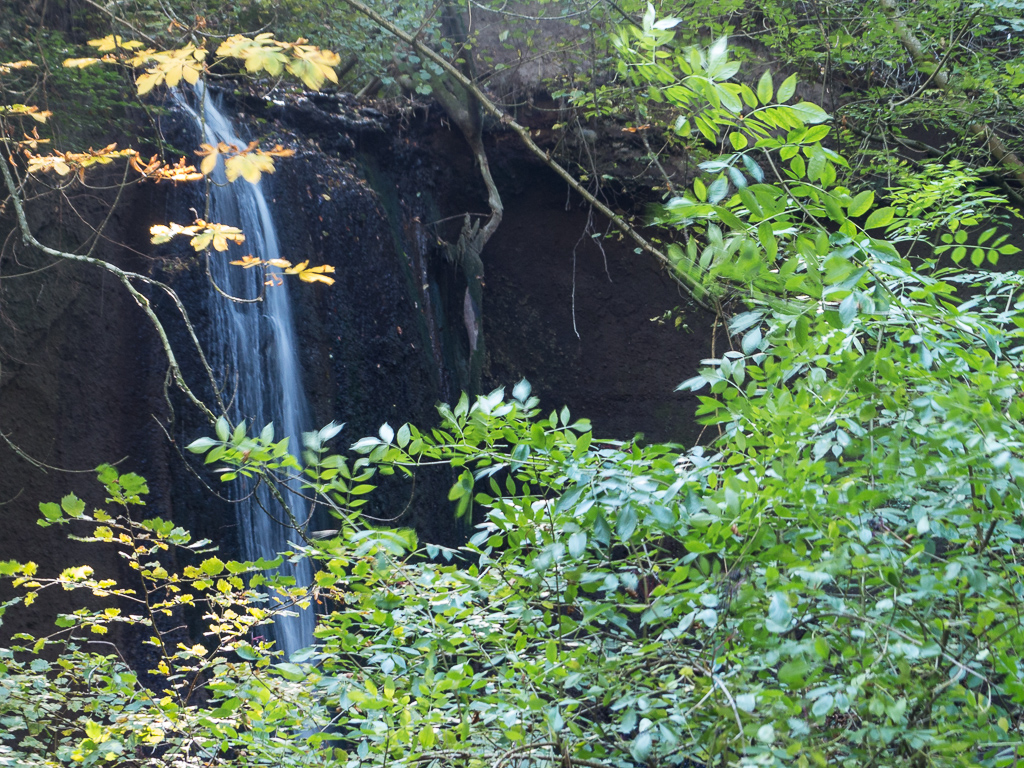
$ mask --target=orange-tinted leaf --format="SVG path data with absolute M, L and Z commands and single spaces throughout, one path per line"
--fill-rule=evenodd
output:
M 262 173 L 273 173 L 275 169 L 272 156 L 257 151 L 249 153 L 240 154 L 225 160 L 225 168 L 228 181 L 233 183 L 240 176 L 249 182 L 254 184 L 259 182 Z
M 168 180 L 175 183 L 197 181 L 203 179 L 203 174 L 197 171 L 194 166 L 186 163 L 186 159 L 182 156 L 176 164 L 159 167 L 149 174 L 158 182 L 162 180 Z
M 36 67 L 35 63 L 29 60 L 22 60 L 20 61 L 0 63 L 0 75 L 5 74 L 9 74 L 11 71 L 31 67 Z

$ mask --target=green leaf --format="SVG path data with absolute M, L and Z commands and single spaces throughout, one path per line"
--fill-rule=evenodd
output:
M 646 730 L 638 735 L 630 744 L 629 749 L 631 756 L 639 763 L 643 764 L 647 762 L 653 749 L 653 741 L 650 731 Z
M 306 675 L 303 669 L 297 664 L 285 662 L 285 663 L 274 664 L 273 668 L 280 672 L 281 676 L 290 681 L 297 682 L 305 679 Z
M 239 643 L 234 649 L 237 655 L 244 660 L 249 661 L 254 661 L 257 659 L 257 655 L 252 646 L 248 643 Z
M 587 536 L 585 532 L 579 531 L 574 533 L 569 537 L 568 544 L 569 553 L 572 558 L 577 560 L 585 554 L 587 542 Z
M 725 176 L 719 176 L 708 188 L 708 202 L 715 206 L 724 199 L 728 193 L 729 189 L 729 184 Z
M 806 316 L 802 315 L 797 320 L 795 327 L 795 337 L 798 344 L 801 348 L 805 348 L 807 346 L 809 339 L 809 334 L 810 322 Z
M 798 688 L 803 686 L 806 675 L 810 668 L 810 664 L 802 657 L 796 657 L 785 664 L 779 669 L 778 678 L 780 681 L 793 688 Z
M 773 81 L 770 69 L 766 70 L 758 81 L 757 90 L 757 98 L 762 105 L 767 105 L 772 102 L 773 92 Z
M 817 699 L 811 709 L 812 713 L 815 717 L 822 718 L 829 714 L 833 708 L 835 699 L 833 694 L 829 693 Z
M 624 543 L 629 541 L 632 537 L 637 527 L 638 519 L 636 511 L 631 504 L 620 509 L 616 523 L 616 534 Z
M 774 593 L 771 598 L 765 625 L 770 632 L 776 633 L 780 633 L 788 631 L 792 622 L 792 612 L 785 595 L 778 593 Z
M 831 130 L 831 127 L 826 125 L 817 125 L 807 130 L 801 141 L 807 144 L 820 142 L 828 135 Z
M 843 328 L 848 326 L 856 316 L 858 307 L 858 302 L 855 294 L 850 293 L 840 304 L 839 309 L 839 318 Z
M 209 437 L 201 437 L 189 444 L 185 449 L 193 453 L 200 454 L 221 443 L 220 442 Z
M 866 190 L 856 195 L 851 202 L 848 209 L 848 214 L 853 217 L 861 216 L 871 208 L 874 202 L 874 192 L 870 190 Z
M 807 178 L 811 181 L 816 181 L 820 178 L 825 166 L 826 160 L 825 155 L 821 152 L 819 147 L 815 147 L 816 151 L 812 151 L 807 169 Z
M 215 576 L 221 573 L 225 567 L 223 561 L 216 557 L 212 557 L 203 561 L 200 567 L 207 575 Z
M 63 516 L 60 507 L 54 503 L 40 503 L 39 508 L 44 517 L 50 520 L 60 520 Z
M 819 106 L 810 102 L 801 102 L 787 108 L 798 117 L 804 124 L 814 124 L 824 122 L 830 119 L 830 116 Z M 780 94 L 783 88 L 780 87 Z
M 778 103 L 783 104 L 787 102 L 792 97 L 795 92 L 797 81 L 796 75 L 794 74 L 787 78 L 779 87 L 776 96 Z
M 85 730 L 87 737 L 95 742 L 99 742 L 102 739 L 103 731 L 101 724 L 95 722 L 90 719 L 85 721 Z
M 80 517 L 85 509 L 86 503 L 73 494 L 69 494 L 61 499 L 61 507 L 66 514 L 71 517 Z
M 884 227 L 891 223 L 895 215 L 895 210 L 891 207 L 885 207 L 874 210 L 868 217 L 864 225 L 864 229 L 871 229 Z

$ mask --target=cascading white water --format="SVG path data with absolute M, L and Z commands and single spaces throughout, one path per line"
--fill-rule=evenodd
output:
M 297 455 L 302 449 L 302 429 L 308 425 L 308 407 L 303 387 L 290 300 L 285 284 L 264 286 L 262 269 L 243 269 L 228 263 L 248 253 L 265 261 L 281 258 L 274 222 L 260 183 L 252 184 L 241 179 L 228 184 L 222 159 L 211 176 L 210 221 L 241 228 L 246 238 L 243 245 L 231 245 L 228 253 L 215 253 L 210 260 L 210 273 L 217 286 L 231 296 L 249 300 L 264 295 L 263 302 L 245 303 L 229 300 L 210 287 L 213 338 L 208 341 L 214 368 L 225 376 L 221 387 L 230 401 L 234 423 L 244 418 L 258 429 L 273 421 L 276 440 L 288 437 L 291 451 Z M 298 540 L 295 532 L 273 520 L 266 512 L 285 517 L 263 484 L 254 496 L 237 504 L 237 519 L 246 558 L 274 558 L 278 552 L 290 549 L 289 540 Z M 215 146 L 220 142 L 242 148 L 249 144 L 238 137 L 227 117 L 217 107 L 201 84 L 194 91 L 201 107 L 196 111 L 181 93 L 175 92 L 177 102 L 194 120 L 206 142 Z M 315 620 L 314 610 L 297 608 L 298 617 L 279 617 L 273 628 L 276 647 L 287 655 L 312 643 Z M 280 572 L 294 577 L 298 585 L 309 585 L 312 580 L 311 566 L 305 558 L 296 564 L 285 562 Z M 294 519 L 305 522 L 309 507 L 297 493 L 288 495 Z

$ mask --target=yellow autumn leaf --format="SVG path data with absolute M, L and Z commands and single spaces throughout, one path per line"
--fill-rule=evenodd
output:
M 333 278 L 327 276 L 325 273 L 331 273 L 335 272 L 335 267 L 328 265 L 320 265 L 322 266 L 313 267 L 306 269 L 299 273 L 300 280 L 304 282 L 322 282 L 328 285 L 333 285 L 335 281 Z
M 299 274 L 308 267 L 309 261 L 308 260 L 298 263 L 292 267 L 286 269 L 285 272 L 287 274 Z
M 249 49 L 244 57 L 246 71 L 254 73 L 262 70 L 275 77 L 281 75 L 288 59 L 279 47 L 255 46 Z
M 35 155 L 28 158 L 27 172 L 31 174 L 40 172 L 53 171 L 62 176 L 69 174 L 72 171 L 65 161 L 62 155 L 41 156 Z
M 247 255 L 242 258 L 243 259 L 230 261 L 230 264 L 240 266 L 247 269 L 257 266 L 264 263 L 262 260 L 251 255 Z
M 222 252 L 227 250 L 229 240 L 238 244 L 244 243 L 245 237 L 239 228 L 226 225 L 212 223 L 206 225 L 206 229 L 192 240 L 191 244 L 196 251 L 203 250 L 212 241 L 215 251 Z M 196 243 L 201 240 L 202 246 Z
M 195 251 L 200 252 L 204 250 L 209 246 L 213 239 L 213 233 L 208 230 L 203 230 L 197 234 L 190 240 L 190 244 Z
M 202 143 L 199 150 L 194 151 L 196 155 L 204 158 L 200 167 L 200 171 L 205 175 L 210 175 L 216 167 L 217 161 L 220 156 L 221 151 L 219 146 L 215 146 L 206 143 Z
M 198 231 L 199 227 L 189 226 L 183 226 L 172 222 L 168 225 L 154 225 L 150 227 L 151 238 L 151 242 L 155 244 L 160 244 L 168 242 L 175 236 L 181 234 L 186 234 L 193 235 Z
M 86 58 L 68 58 L 63 61 L 63 66 L 66 68 L 76 68 L 83 69 L 102 62 L 102 60 L 98 58 L 84 57 Z
M 125 41 L 121 36 L 112 34 L 105 37 L 88 41 L 88 45 L 96 48 L 101 52 L 112 51 L 119 48 L 122 49 L 131 50 L 144 47 L 142 42 L 131 40 Z
M 239 243 L 244 242 L 245 237 L 241 230 L 232 226 L 214 223 L 208 223 L 200 219 L 193 225 L 184 226 L 172 222 L 168 225 L 155 225 L 151 227 L 151 241 L 155 244 L 165 243 L 171 240 L 175 235 L 191 235 L 190 245 L 197 251 L 202 251 L 211 244 L 218 252 L 227 250 L 229 241 Z
M 253 43 L 252 39 L 242 35 L 236 34 L 229 37 L 222 42 L 215 51 L 215 55 L 219 57 L 226 57 L 243 58 L 245 52 Z
M 22 61 L 6 62 L 0 63 L 0 75 L 7 74 L 14 70 L 31 67 L 36 67 L 35 63 L 29 60 L 20 60 Z
M 155 65 L 137 78 L 136 83 L 139 95 L 144 95 L 163 82 L 169 87 L 177 87 L 182 79 L 191 84 L 196 84 L 201 76 L 207 51 L 190 43 L 180 49 L 147 54 L 146 59 L 156 61 Z
M 295 44 L 290 48 L 294 58 L 288 63 L 287 68 L 289 72 L 297 77 L 312 90 L 319 90 L 326 79 L 334 83 L 339 82 L 334 68 L 340 64 L 340 56 L 332 51 L 322 50 L 313 46 Z
M 254 184 L 259 183 L 262 173 L 273 173 L 275 169 L 273 159 L 270 155 L 258 151 L 243 153 L 227 159 L 224 164 L 228 181 L 233 183 L 240 176 L 249 182 Z
M 137 77 L 136 81 L 137 91 L 140 96 L 149 93 L 163 79 L 162 76 L 154 73 L 143 73 Z
M 155 49 L 150 48 L 139 52 L 127 61 L 128 64 L 133 67 L 140 67 L 157 58 L 158 54 Z
M 244 61 L 246 70 L 250 72 L 257 72 L 263 70 L 274 76 L 280 75 L 289 58 L 283 53 L 283 45 L 274 40 L 272 33 L 263 33 L 252 39 L 241 35 L 235 35 L 227 39 L 217 48 L 216 55 L 220 56 L 238 58 Z
M 291 262 L 285 259 L 278 258 L 265 261 L 268 265 L 277 267 L 282 269 L 286 269 L 292 266 Z

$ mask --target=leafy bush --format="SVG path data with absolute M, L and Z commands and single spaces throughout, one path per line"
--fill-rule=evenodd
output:
M 302 463 L 266 427 L 256 437 L 224 421 L 190 447 L 230 481 L 269 483 L 284 507 L 298 486 L 336 517 L 338 530 L 308 534 L 288 557 L 313 557 L 320 567 L 308 589 L 272 573 L 273 563 L 225 563 L 170 523 L 129 516 L 146 490 L 142 479 L 104 467 L 99 474 L 119 512 L 87 511 L 74 496 L 41 508 L 45 525 L 65 524 L 120 550 L 139 582 L 129 588 L 98 580 L 86 566 L 43 580 L 32 564 L 2 564 L 29 603 L 40 588 L 84 589 L 121 604 L 59 617 L 57 633 L 4 652 L 0 694 L 0 759 L 15 764 L 244 765 L 374 765 L 755 766 L 1011 766 L 1019 758 L 1024 717 L 1022 515 L 1022 276 L 935 268 L 937 250 L 978 249 L 987 261 L 1013 250 L 992 233 L 958 235 L 985 218 L 970 206 L 999 204 L 1001 196 L 973 189 L 974 175 L 955 175 L 970 193 L 966 209 L 932 170 L 891 192 L 900 209 L 840 184 L 841 155 L 821 145 L 828 133 L 820 108 L 786 104 L 794 90 L 764 75 L 756 88 L 724 85 L 706 73 L 729 70 L 723 47 L 684 60 L 691 83 L 710 103 L 691 122 L 706 139 L 724 129 L 734 152 L 704 164 L 705 177 L 660 213 L 663 225 L 688 229 L 691 244 L 676 259 L 715 300 L 742 292 L 744 304 L 730 319 L 731 347 L 681 387 L 701 391 L 698 417 L 717 433 L 709 445 L 690 448 L 598 440 L 565 410 L 542 417 L 528 384 L 439 408 L 442 423 L 432 429 L 387 426 L 352 445 L 358 459 L 330 452 L 337 425 L 307 435 Z M 369 527 L 359 513 L 375 473 L 412 477 L 419 467 L 439 463 L 460 471 L 450 496 L 459 514 L 475 514 L 477 532 L 461 551 L 418 545 L 410 531 Z M 264 637 L 274 616 L 315 603 L 321 612 L 311 647 L 284 660 Z M 632 60 L 629 45 L 653 55 L 661 31 L 652 17 L 643 32 L 619 40 L 637 78 L 660 82 L 666 70 Z M 91 650 L 91 637 L 125 621 L 149 629 L 146 658 L 126 634 L 112 633 L 124 656 Z M 199 644 L 174 629 L 200 616 L 206 628 Z M 939 241 L 914 260 L 905 253 L 925 242 L 923 233 Z M 194 562 L 177 572 L 169 566 L 190 553 Z

